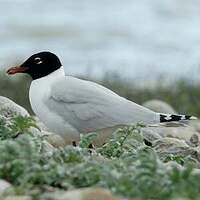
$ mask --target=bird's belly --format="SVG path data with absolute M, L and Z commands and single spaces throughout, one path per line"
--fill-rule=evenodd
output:
M 38 117 L 46 126 L 52 130 L 53 128 L 53 131 L 57 130 L 63 126 L 61 120 L 58 116 L 54 115 L 44 104 L 42 100 L 40 102 L 39 97 L 36 101 L 36 99 L 32 99 L 31 102 L 31 106 L 34 112 Z
M 71 141 L 75 141 L 79 140 L 80 137 L 78 131 L 75 129 L 69 124 L 65 122 L 62 118 L 62 117 L 57 114 L 52 110 L 49 109 L 45 103 L 45 99 L 48 98 L 48 97 L 43 94 L 39 91 L 38 91 L 37 95 L 33 95 L 30 89 L 30 95 L 29 93 L 31 106 L 33 110 L 36 115 L 47 127 L 51 131 L 55 132 L 55 133 L 60 135 L 64 138 L 67 143 L 68 140 L 70 144 Z

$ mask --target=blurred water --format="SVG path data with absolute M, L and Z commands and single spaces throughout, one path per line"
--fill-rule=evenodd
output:
M 59 55 L 68 74 L 85 74 L 89 73 L 93 76 L 99 76 L 103 73 L 112 70 L 130 78 L 153 79 L 159 74 L 169 75 L 170 77 L 183 76 L 198 78 L 200 59 L 200 28 L 199 24 L 200 14 L 200 0 L 124 0 L 60 0 L 56 1 L 46 0 L 0 0 L 0 66 L 9 66 L 22 61 L 33 53 L 40 51 L 47 50 L 54 52 Z

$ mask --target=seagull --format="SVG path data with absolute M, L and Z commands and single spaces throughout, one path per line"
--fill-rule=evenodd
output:
M 124 98 L 97 83 L 76 78 L 71 76 L 65 75 L 65 72 L 60 60 L 54 53 L 44 51 L 33 55 L 27 59 L 24 63 L 19 66 L 10 68 L 7 72 L 9 75 L 13 75 L 17 73 L 27 73 L 32 79 L 29 91 L 29 97 L 32 109 L 37 116 L 49 129 L 58 134 L 70 142 L 79 141 L 80 137 L 80 134 L 86 134 L 90 132 L 97 132 L 102 129 L 121 126 L 132 125 L 139 123 L 148 124 L 153 124 L 185 120 L 192 120 L 197 118 L 187 115 L 181 115 L 157 113 Z

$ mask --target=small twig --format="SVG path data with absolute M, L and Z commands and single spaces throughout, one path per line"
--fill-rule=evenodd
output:
M 16 139 L 21 133 L 22 132 L 19 132 L 11 138 Z

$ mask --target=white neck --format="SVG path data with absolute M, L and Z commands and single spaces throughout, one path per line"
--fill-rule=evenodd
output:
M 36 114 L 40 113 L 40 109 L 41 111 L 45 106 L 43 105 L 43 101 L 49 97 L 51 93 L 51 87 L 54 83 L 60 79 L 65 76 L 64 68 L 62 67 L 58 69 L 50 74 L 46 76 L 32 81 L 29 91 L 29 97 L 31 105 L 33 110 Z
M 38 82 L 42 82 L 47 79 L 50 80 L 55 80 L 66 75 L 65 74 L 64 68 L 62 65 L 60 68 L 46 76 L 42 77 L 38 79 L 33 80 L 32 83 L 35 82 L 33 83 Z

